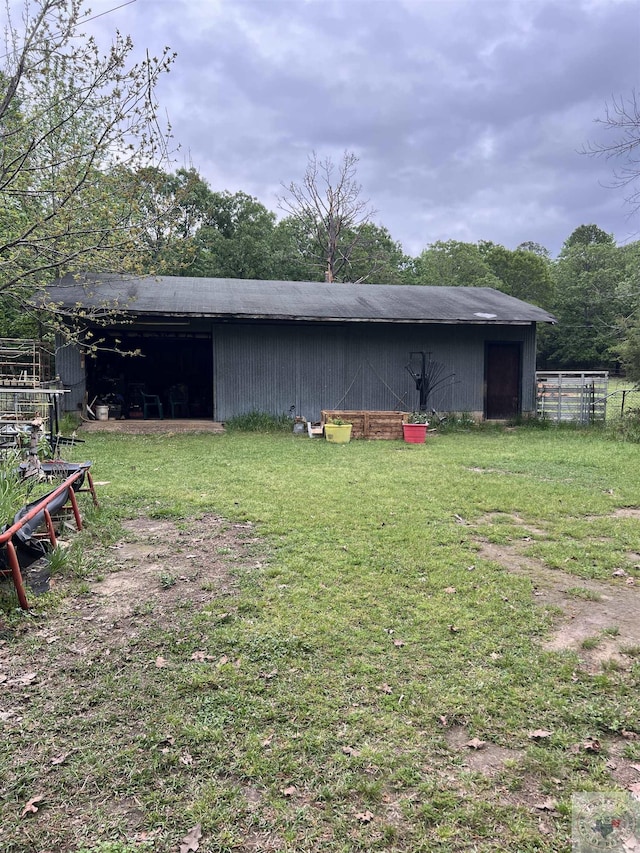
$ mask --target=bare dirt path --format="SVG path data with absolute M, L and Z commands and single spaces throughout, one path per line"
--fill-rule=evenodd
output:
M 525 576 L 531 580 L 533 595 L 538 603 L 556 608 L 560 611 L 553 632 L 543 645 L 552 652 L 567 649 L 575 650 L 588 670 L 600 670 L 603 663 L 613 660 L 620 666 L 630 665 L 633 658 L 624 651 L 640 649 L 640 583 L 623 570 L 618 571 L 607 581 L 589 580 L 561 570 L 548 568 L 541 561 L 526 555 L 529 539 L 526 532 L 544 536 L 544 531 L 532 530 L 524 525 L 522 539 L 506 544 L 496 544 L 479 535 L 477 540 L 480 557 L 499 564 L 511 572 Z

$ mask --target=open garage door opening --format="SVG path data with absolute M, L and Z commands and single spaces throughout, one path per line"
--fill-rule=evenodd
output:
M 109 417 L 140 418 L 147 417 L 208 418 L 213 416 L 213 390 L 212 341 L 210 332 L 180 332 L 122 330 L 101 336 L 104 340 L 95 354 L 86 358 L 87 402 L 109 405 Z

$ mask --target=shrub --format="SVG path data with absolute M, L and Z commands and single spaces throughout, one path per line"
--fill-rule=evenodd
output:
M 293 423 L 290 417 L 284 414 L 280 415 L 274 415 L 269 413 L 257 411 L 253 411 L 240 415 L 238 415 L 225 422 L 225 429 L 229 432 L 256 432 L 265 433 L 288 432 L 292 430 Z
M 620 417 L 612 422 L 608 430 L 614 438 L 635 443 L 640 443 L 640 409 L 634 408 L 628 410 Z
M 460 413 L 451 413 L 447 415 L 446 419 L 439 424 L 439 429 L 444 432 L 463 431 L 467 431 L 473 429 L 479 429 L 483 428 L 487 425 L 477 422 L 470 413 L 466 412 Z

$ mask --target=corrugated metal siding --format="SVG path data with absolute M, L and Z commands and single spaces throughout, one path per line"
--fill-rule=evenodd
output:
M 64 411 L 75 412 L 81 409 L 86 389 L 86 379 L 83 358 L 77 346 L 73 344 L 65 344 L 64 340 L 60 335 L 56 335 L 56 356 L 55 361 L 57 374 L 60 378 L 64 389 L 68 389 L 71 393 L 63 395 L 63 403 Z
M 425 351 L 444 366 L 444 375 L 455 373 L 455 377 L 442 385 L 429 403 L 441 411 L 482 412 L 484 407 L 484 345 L 487 340 L 523 341 L 522 409 L 526 412 L 535 411 L 535 327 L 396 326 L 297 324 L 213 324 L 214 363 L 214 419 L 224 420 L 244 412 L 258 410 L 281 414 L 294 406 L 296 413 L 316 421 L 322 409 L 380 410 L 415 409 L 418 405 L 418 390 L 405 368 L 411 351 Z
M 411 351 L 425 351 L 444 366 L 443 375 L 456 374 L 433 393 L 430 404 L 439 411 L 482 412 L 484 408 L 484 347 L 486 341 L 522 341 L 522 412 L 536 412 L 535 371 L 535 326 L 376 325 L 359 324 L 215 323 L 213 327 L 214 420 L 225 420 L 237 414 L 257 410 L 281 414 L 294 406 L 296 413 L 317 421 L 322 409 L 387 410 L 417 408 L 419 396 L 413 380 L 405 368 Z M 86 387 L 82 357 L 77 347 L 57 340 L 56 370 L 69 394 L 65 396 L 64 403 L 66 411 L 77 411 L 82 405 Z
M 532 414 L 536 414 L 537 404 L 536 369 L 536 328 L 534 324 L 524 335 L 523 340 L 523 350 L 522 354 L 523 366 L 522 401 L 522 407 L 523 413 Z

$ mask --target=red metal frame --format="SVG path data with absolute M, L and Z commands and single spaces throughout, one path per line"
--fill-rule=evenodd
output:
M 82 521 L 73 485 L 79 479 L 86 476 L 88 485 L 85 489 L 79 488 L 77 492 L 90 492 L 95 506 L 99 505 L 89 469 L 90 462 L 71 474 L 54 490 L 44 497 L 22 517 L 0 535 L 0 547 L 6 547 L 12 578 L 21 608 L 27 610 L 29 606 L 24 587 L 20 568 L 15 547 L 12 540 L 17 531 L 38 514 L 43 511 L 48 534 L 52 547 L 56 547 L 57 541 L 52 520 L 48 508 L 49 504 L 68 489 L 68 499 L 71 504 L 78 531 L 82 529 Z

